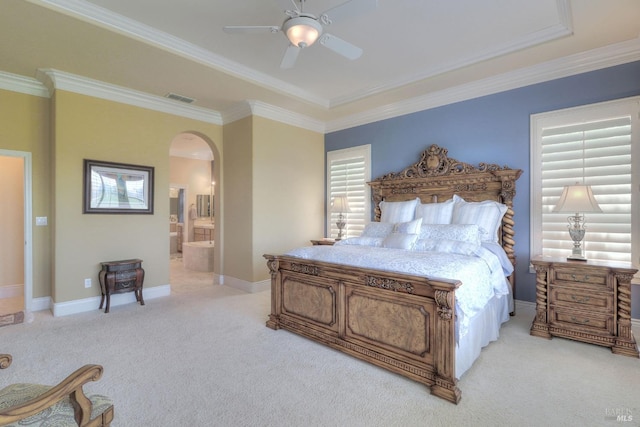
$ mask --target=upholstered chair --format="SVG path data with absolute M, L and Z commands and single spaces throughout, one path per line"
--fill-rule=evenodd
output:
M 102 365 L 85 365 L 54 386 L 50 386 L 35 384 L 12 384 L 0 390 L 0 426 L 39 426 L 44 425 L 67 426 L 109 426 L 113 419 L 113 403 L 108 397 L 95 394 L 86 396 L 83 391 L 83 386 L 90 381 L 95 381 L 101 378 L 103 371 Z M 11 355 L 5 354 L 0 354 L 0 369 L 8 368 L 12 361 Z

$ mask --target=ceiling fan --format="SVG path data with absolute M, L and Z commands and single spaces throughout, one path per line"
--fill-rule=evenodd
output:
M 312 45 L 317 41 L 322 45 L 347 58 L 353 60 L 359 58 L 362 53 L 362 49 L 331 34 L 324 32 L 325 28 L 329 26 L 335 21 L 349 18 L 373 10 L 377 7 L 377 0 L 349 0 L 322 13 L 318 16 L 305 12 L 304 7 L 306 0 L 298 0 L 299 8 L 295 0 L 277 0 L 282 6 L 287 17 L 281 26 L 226 26 L 222 29 L 228 33 L 260 33 L 265 32 L 276 33 L 282 31 L 290 42 L 279 67 L 286 69 L 293 67 L 301 50 Z M 291 5 L 295 9 L 290 9 Z

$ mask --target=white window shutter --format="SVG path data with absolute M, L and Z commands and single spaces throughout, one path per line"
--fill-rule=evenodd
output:
M 638 100 L 606 103 L 537 115 L 532 118 L 532 211 L 532 256 L 538 254 L 555 257 L 565 257 L 570 254 L 573 244 L 568 232 L 568 214 L 552 212 L 561 195 L 564 186 L 578 183 L 590 185 L 596 200 L 602 209 L 602 213 L 585 213 L 586 233 L 582 243 L 586 257 L 590 260 L 634 262 L 637 266 L 638 248 L 633 239 L 634 232 L 638 227 L 637 173 L 632 172 L 640 166 L 639 160 L 634 161 L 632 153 L 638 146 L 637 124 L 638 120 Z
M 328 237 L 336 238 L 338 234 L 336 223 L 338 219 L 338 213 L 331 212 L 331 203 L 334 197 L 341 196 L 347 196 L 351 212 L 344 214 L 346 225 L 343 231 L 343 238 L 359 236 L 369 221 L 370 213 L 370 191 L 367 183 L 370 179 L 370 145 L 327 152 L 327 231 Z

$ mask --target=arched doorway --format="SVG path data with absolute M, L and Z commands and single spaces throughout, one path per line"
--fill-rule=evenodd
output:
M 220 251 L 221 245 L 219 229 L 220 223 L 220 213 L 219 180 L 219 172 L 216 167 L 217 147 L 208 137 L 195 132 L 185 132 L 174 136 L 170 146 L 170 186 L 169 190 L 170 200 L 170 254 L 173 289 L 175 268 L 180 268 L 180 279 L 188 279 L 189 283 L 202 282 L 208 284 L 219 283 L 220 271 Z

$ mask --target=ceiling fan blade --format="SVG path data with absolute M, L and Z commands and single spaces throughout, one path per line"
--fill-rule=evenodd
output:
M 319 18 L 324 25 L 330 25 L 335 21 L 352 18 L 374 10 L 377 8 L 377 0 L 349 0 L 322 13 Z
M 280 65 L 281 69 L 288 69 L 294 66 L 297 59 L 299 53 L 302 49 L 290 43 L 286 50 Z
M 265 32 L 276 33 L 280 31 L 280 27 L 276 26 L 226 26 L 222 28 L 224 32 L 232 34 L 245 33 L 263 33 Z
M 320 37 L 319 42 L 322 45 L 347 58 L 353 60 L 358 58 L 362 55 L 363 51 L 362 49 L 335 36 L 334 35 L 325 33 Z

